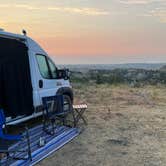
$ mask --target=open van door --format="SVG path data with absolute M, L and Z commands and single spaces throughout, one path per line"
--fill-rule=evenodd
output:
M 0 108 L 3 108 L 5 112 L 5 116 L 14 118 L 18 116 L 25 115 L 30 115 L 34 112 L 33 105 L 32 85 L 31 81 L 30 70 L 28 53 L 28 49 L 24 42 L 15 39 L 11 39 L 8 37 L 0 37 Z

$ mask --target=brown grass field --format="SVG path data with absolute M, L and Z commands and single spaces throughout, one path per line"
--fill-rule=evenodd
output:
M 55 165 L 60 166 L 166 166 L 166 87 L 162 86 L 146 86 L 142 88 L 133 88 L 123 85 L 114 86 L 108 85 L 94 85 L 86 86 L 76 84 L 78 85 L 74 85 L 75 93 L 75 103 L 88 103 L 88 111 L 85 113 L 88 120 L 88 126 L 85 126 L 85 131 L 71 142 L 38 164 L 41 166 L 51 166 Z

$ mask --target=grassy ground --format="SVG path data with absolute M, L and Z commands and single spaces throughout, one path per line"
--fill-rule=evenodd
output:
M 89 123 L 85 131 L 70 143 L 66 145 L 61 149 L 46 159 L 39 163 L 40 166 L 50 166 L 54 165 L 61 166 L 124 166 L 166 166 L 166 87 L 148 86 L 141 88 L 132 88 L 127 86 L 93 85 L 81 85 L 74 85 L 75 93 L 75 103 L 87 103 L 89 108 L 86 114 Z

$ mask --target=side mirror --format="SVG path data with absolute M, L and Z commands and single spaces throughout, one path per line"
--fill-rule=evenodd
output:
M 69 69 L 61 69 L 59 70 L 58 71 L 58 77 L 59 79 L 63 79 L 67 80 L 70 79 L 70 73 Z

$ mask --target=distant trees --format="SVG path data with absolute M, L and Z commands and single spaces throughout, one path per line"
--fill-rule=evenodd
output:
M 152 85 L 161 84 L 166 84 L 166 71 L 160 70 L 152 71 L 154 70 L 135 69 L 116 69 L 112 70 L 90 70 L 90 71 L 85 73 L 77 72 L 72 72 L 71 76 L 71 80 L 74 82 L 87 83 L 91 82 L 95 82 L 97 84 L 102 84 L 106 83 L 111 84 L 128 84 L 132 86 L 140 86 L 148 84 Z
M 104 83 L 104 78 L 103 80 L 102 75 L 98 74 L 96 76 L 96 81 L 95 79 L 96 84 L 100 84 Z

